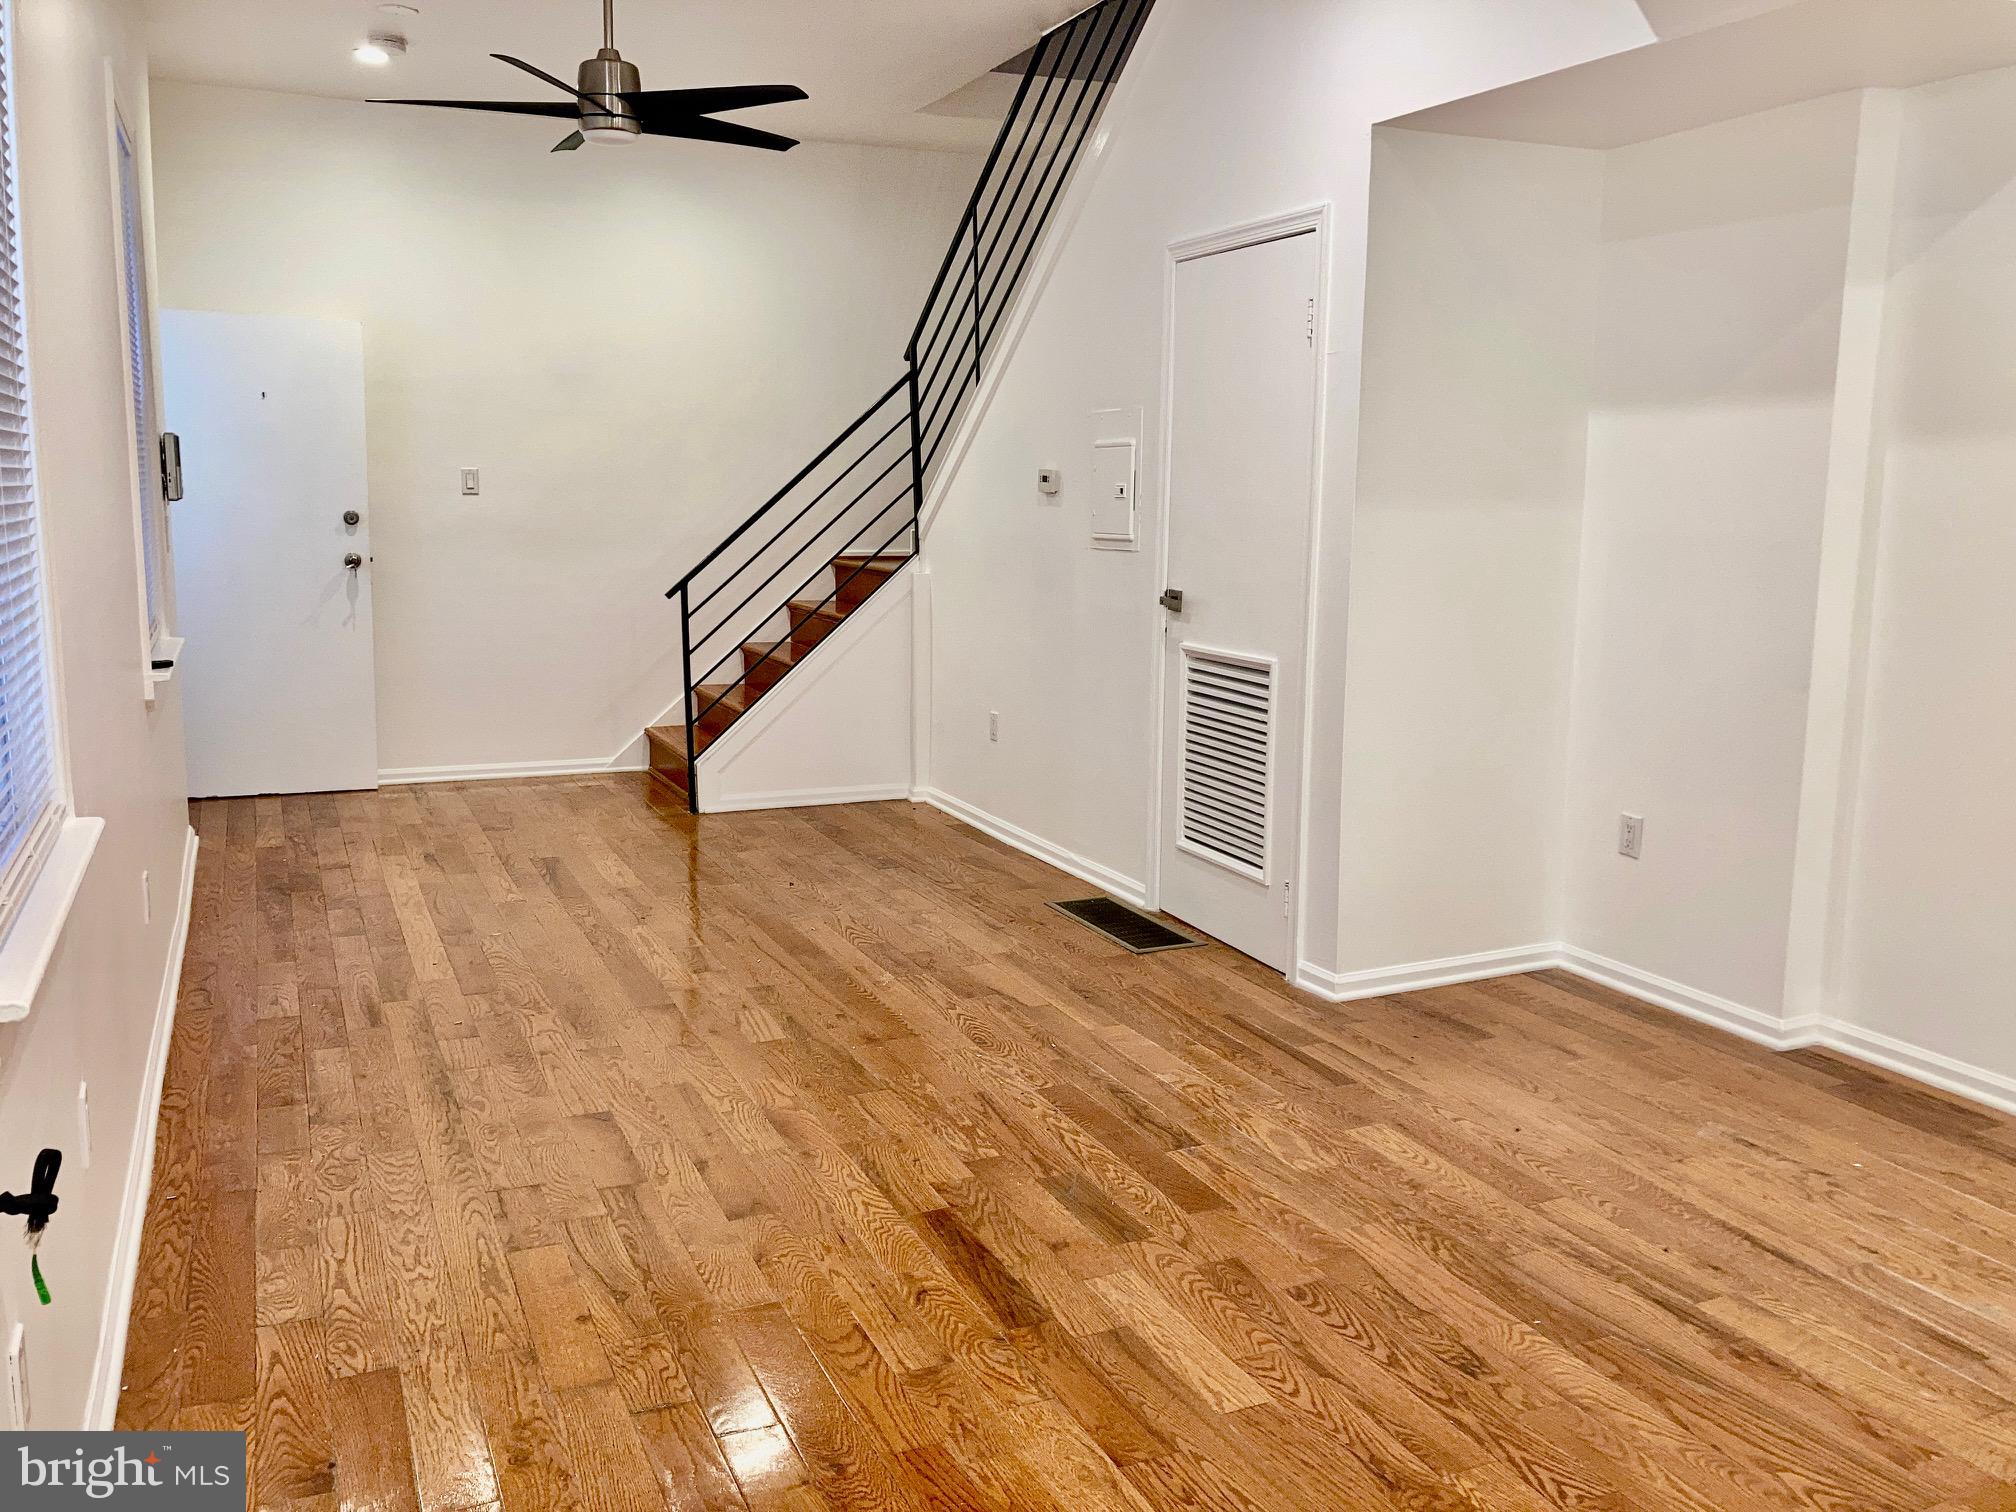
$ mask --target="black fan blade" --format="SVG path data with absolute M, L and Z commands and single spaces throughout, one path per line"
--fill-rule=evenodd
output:
M 508 55 L 492 53 L 492 58 L 506 63 L 548 83 L 568 94 L 599 113 L 609 113 L 599 98 L 584 93 L 574 86 L 520 59 Z
M 556 118 L 579 118 L 581 108 L 574 103 L 394 99 L 370 101 L 377 103 L 509 113 Z
M 805 91 L 795 86 L 781 85 L 750 85 L 706 88 L 642 91 L 627 94 L 622 97 L 634 106 L 641 119 L 701 115 L 800 101 L 809 98 Z
M 704 116 L 647 120 L 643 125 L 644 135 L 681 138 L 782 152 L 795 148 L 800 143 L 795 139 Z
M 584 145 L 585 137 L 581 132 L 577 131 L 563 139 L 550 150 L 552 153 L 569 152 L 577 150 Z

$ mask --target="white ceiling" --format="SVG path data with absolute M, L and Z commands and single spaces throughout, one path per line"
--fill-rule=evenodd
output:
M 803 138 L 969 150 L 988 146 L 998 123 L 959 109 L 929 113 L 930 108 L 1030 46 L 1042 31 L 1081 9 L 1083 0 L 617 0 L 617 43 L 625 58 L 640 65 L 645 89 L 752 83 L 797 83 L 813 96 L 809 102 L 761 109 L 736 118 Z M 546 87 L 487 57 L 492 51 L 513 54 L 565 79 L 602 43 L 599 0 L 412 0 L 421 13 L 404 24 L 412 50 L 388 68 L 367 69 L 352 62 L 350 49 L 376 26 L 388 24 L 373 0 L 143 0 L 155 77 L 341 98 L 395 97 L 537 99 Z
M 1453 134 L 1576 147 L 1612 148 L 1859 87 L 1910 87 L 2016 63 L 2016 0 L 1799 0 L 1741 20 L 1397 119 L 1389 124 Z

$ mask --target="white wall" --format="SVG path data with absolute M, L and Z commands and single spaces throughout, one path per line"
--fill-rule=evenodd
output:
M 1566 824 L 1566 890 L 1560 937 L 1582 949 L 1775 1017 L 1780 1011 L 1848 230 L 1860 102 L 1848 93 L 1606 153 L 1599 354 L 1592 414 Z M 1626 810 L 1648 819 L 1644 859 L 1617 855 L 1618 816 Z
M 667 142 L 549 156 L 553 123 L 164 83 L 155 88 L 163 304 L 174 307 L 344 316 L 365 326 L 382 766 L 394 770 L 608 759 L 677 700 L 678 624 L 662 593 L 899 374 L 902 347 L 979 166 L 970 156 L 808 143 L 788 156 Z M 460 497 L 458 468 L 483 468 L 483 496 Z
M 38 999 L 26 1021 L 0 1031 L 0 1187 L 19 1189 L 40 1146 L 65 1149 L 60 1210 L 39 1251 L 53 1303 L 37 1305 L 11 1219 L 0 1269 L 0 1325 L 18 1318 L 28 1325 L 34 1427 L 84 1425 L 104 1322 L 124 1323 L 121 1264 L 132 1259 L 139 1213 L 124 1213 L 137 1135 L 152 1124 L 148 1064 L 177 918 L 187 832 L 178 693 L 170 682 L 150 709 L 141 696 L 133 494 L 106 99 L 106 62 L 113 62 L 123 113 L 145 147 L 148 81 L 123 7 L 108 0 L 15 0 L 20 171 L 38 477 L 70 771 L 78 812 L 104 817 L 106 828 Z M 91 1089 L 93 1159 L 87 1169 L 78 1151 L 77 1088 L 86 1079 Z M 142 925 L 142 871 L 151 876 L 153 922 Z
M 1530 946 L 1556 939 L 1561 799 L 1594 332 L 1603 155 L 1592 152 L 1382 129 L 1375 138 L 1363 408 L 1347 656 L 1339 968 L 1345 973 Z
M 1837 1013 L 1861 1029 L 1997 1075 L 2004 1097 L 2016 1096 L 2016 1020 L 2009 1001 L 2016 970 L 2016 833 L 2016 599 L 2016 374 L 2016 284 L 2016 71 L 2007 69 L 1905 94 L 1896 240 L 1887 307 L 1887 436 L 1868 605 L 1868 676 L 1847 892 L 1847 940 Z
M 1072 229 L 927 540 L 934 627 L 923 782 L 1127 880 L 1144 877 L 1150 801 L 1156 547 L 1163 486 L 1149 445 L 1143 483 L 1143 550 L 1137 555 L 1089 551 L 1082 491 L 1051 507 L 1034 491 L 1036 469 L 1054 463 L 1081 477 L 1089 464 L 1087 417 L 1097 410 L 1143 407 L 1151 439 L 1159 429 L 1165 249 L 1189 237 L 1328 201 L 1335 208 L 1327 353 L 1329 401 L 1318 606 L 1309 853 L 1305 859 L 1306 958 L 1335 962 L 1338 910 L 1344 625 L 1348 598 L 1372 124 L 1385 118 L 1650 41 L 1653 35 L 1631 0 L 1556 0 L 1510 8 L 1480 0 L 1259 0 L 1234 6 L 1210 0 L 1160 0 L 1110 119 L 1114 135 Z M 1002 712 L 1001 743 L 988 742 L 987 711 Z

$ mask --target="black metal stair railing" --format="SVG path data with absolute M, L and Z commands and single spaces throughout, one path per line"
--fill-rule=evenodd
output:
M 928 485 L 1046 234 L 1085 147 L 1156 0 L 1104 0 L 1045 34 L 1030 54 L 1015 96 L 904 353 L 904 372 L 873 404 L 665 595 L 678 602 L 689 802 L 698 813 L 702 720 L 725 706 L 732 716 L 743 705 L 732 702 L 760 668 L 788 654 L 800 624 L 832 608 L 872 568 L 868 561 L 846 568 L 840 560 L 915 554 Z

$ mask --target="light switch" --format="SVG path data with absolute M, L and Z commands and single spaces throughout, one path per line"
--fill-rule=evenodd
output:
M 471 467 L 461 469 L 460 475 L 461 483 L 461 493 L 465 496 L 477 496 L 481 494 L 480 473 L 479 469 Z
M 1057 497 L 1061 491 L 1062 483 L 1062 471 L 1054 468 L 1039 469 L 1038 480 L 1039 493 L 1045 497 Z

